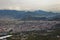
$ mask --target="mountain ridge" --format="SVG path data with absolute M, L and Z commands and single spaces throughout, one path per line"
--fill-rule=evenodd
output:
M 40 10 L 32 11 L 22 11 L 10 10 L 0 10 L 0 18 L 8 17 L 8 18 L 12 17 L 11 18 L 23 20 L 46 20 L 50 19 L 50 20 L 59 15 L 60 15 L 60 13 L 49 12 Z M 60 18 L 60 17 L 59 16 L 59 18 Z

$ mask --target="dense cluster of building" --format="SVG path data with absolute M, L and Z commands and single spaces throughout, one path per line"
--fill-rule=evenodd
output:
M 0 24 L 0 32 L 5 32 L 3 31 L 8 32 L 10 31 L 15 32 L 27 31 L 38 30 L 45 30 L 50 29 L 54 26 L 53 25 L 60 23 L 60 21 L 10 21 L 4 22 L 6 21 L 1 21 Z

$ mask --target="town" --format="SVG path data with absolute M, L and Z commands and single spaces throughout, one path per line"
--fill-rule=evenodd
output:
M 10 35 L 14 35 L 10 39 L 12 40 L 27 40 L 29 35 L 34 36 L 34 35 L 37 35 L 37 36 L 40 35 L 40 36 L 46 36 L 46 35 L 50 35 L 52 32 L 54 32 L 55 28 L 54 26 L 58 24 L 60 24 L 60 21 L 42 21 L 42 20 L 38 21 L 35 20 L 35 21 L 32 20 L 32 21 L 21 21 L 21 20 L 0 20 L 0 36 L 9 35 L 10 34 Z M 57 36 L 59 36 L 60 37 L 58 34 Z M 32 38 L 31 40 L 33 40 Z M 40 39 L 43 40 L 43 39 Z M 16 38 L 15 38 L 16 37 Z M 18 37 L 18 38 L 17 38 Z M 9 38 L 8 38 L 9 39 Z

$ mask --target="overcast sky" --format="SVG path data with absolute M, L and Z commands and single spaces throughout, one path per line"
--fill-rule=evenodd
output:
M 37 9 L 43 10 L 56 11 L 60 11 L 60 0 L 0 0 L 0 9 L 5 9 L 18 10 L 39 10 Z

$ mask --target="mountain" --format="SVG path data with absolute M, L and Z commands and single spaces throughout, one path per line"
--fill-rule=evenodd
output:
M 60 15 L 57 15 L 53 17 L 54 18 L 50 20 L 53 20 L 60 21 Z
M 56 18 L 56 16 L 60 15 L 60 13 L 49 12 L 40 10 L 32 11 L 22 11 L 10 10 L 0 10 L 0 19 L 3 18 L 10 18 L 23 20 L 51 20 L 55 20 Z M 60 19 L 60 16 L 59 17 Z M 57 16 L 57 18 L 58 18 L 58 17 Z M 54 19 L 54 18 L 55 18 L 55 19 Z

